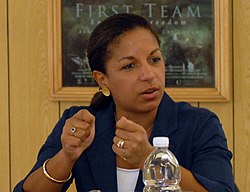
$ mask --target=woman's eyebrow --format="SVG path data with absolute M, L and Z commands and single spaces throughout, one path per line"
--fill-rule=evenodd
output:
M 119 62 L 123 60 L 133 60 L 135 58 L 132 56 L 125 56 L 127 57 L 123 57 L 117 61 L 119 61 Z
M 131 60 L 136 59 L 132 56 L 125 56 L 127 57 L 123 57 L 117 61 L 119 61 L 119 62 L 123 60 Z M 160 51 L 162 50 L 159 48 L 157 48 L 155 49 L 152 51 L 151 51 L 149 55 L 153 55 L 155 52 Z
M 157 48 L 151 52 L 150 55 L 153 55 L 155 52 L 160 51 L 161 53 L 161 49 L 159 48 Z

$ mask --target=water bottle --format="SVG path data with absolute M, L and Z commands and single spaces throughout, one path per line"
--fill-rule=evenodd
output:
M 153 139 L 153 144 L 155 148 L 147 158 L 145 161 L 143 171 L 143 181 L 145 185 L 143 192 L 181 192 L 181 189 L 179 185 L 181 178 L 180 166 L 176 158 L 173 154 L 168 148 L 169 144 L 169 138 L 167 137 L 156 137 L 154 138 Z

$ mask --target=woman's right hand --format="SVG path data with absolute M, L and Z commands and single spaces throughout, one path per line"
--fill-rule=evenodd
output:
M 81 110 L 70 118 L 66 120 L 61 137 L 62 149 L 53 157 L 48 161 L 45 168 L 48 173 L 50 177 L 55 178 L 58 180 L 64 180 L 69 177 L 69 175 L 75 162 L 80 156 L 83 152 L 85 150 L 90 146 L 94 139 L 95 135 L 95 117 L 87 110 Z M 53 182 L 44 175 L 43 167 L 41 167 L 35 171 L 28 176 L 23 185 L 24 191 L 51 191 L 58 192 L 62 190 L 63 184 L 64 183 L 60 184 Z M 71 130 L 77 130 L 74 132 Z
M 94 116 L 87 110 L 83 109 L 83 110 L 78 111 L 75 115 L 70 118 L 66 120 L 65 126 L 63 127 L 63 131 L 61 136 L 61 140 L 62 144 L 63 147 L 61 152 L 65 155 L 68 160 L 71 161 L 75 162 L 80 156 L 83 152 L 85 150 L 90 146 L 93 141 L 95 134 L 95 116 Z

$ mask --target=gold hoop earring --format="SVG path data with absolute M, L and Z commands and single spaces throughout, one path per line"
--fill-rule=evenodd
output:
M 102 87 L 104 88 L 100 87 L 99 89 L 102 93 L 103 95 L 107 97 L 110 96 L 110 90 L 106 87 Z

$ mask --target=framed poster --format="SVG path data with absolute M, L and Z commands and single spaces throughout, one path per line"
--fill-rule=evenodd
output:
M 164 57 L 166 72 L 166 92 L 178 101 L 209 102 L 226 101 L 230 100 L 231 46 L 230 0 L 221 1 L 219 0 L 183 0 L 179 1 L 173 0 L 140 0 L 135 2 L 131 0 L 104 0 L 55 0 L 49 1 L 49 51 L 50 91 L 52 100 L 89 101 L 98 89 L 97 85 L 92 76 L 88 61 L 86 54 L 88 39 L 95 26 L 104 19 L 114 14 L 121 13 L 134 13 L 145 17 L 153 26 L 160 38 L 161 42 L 161 47 Z

